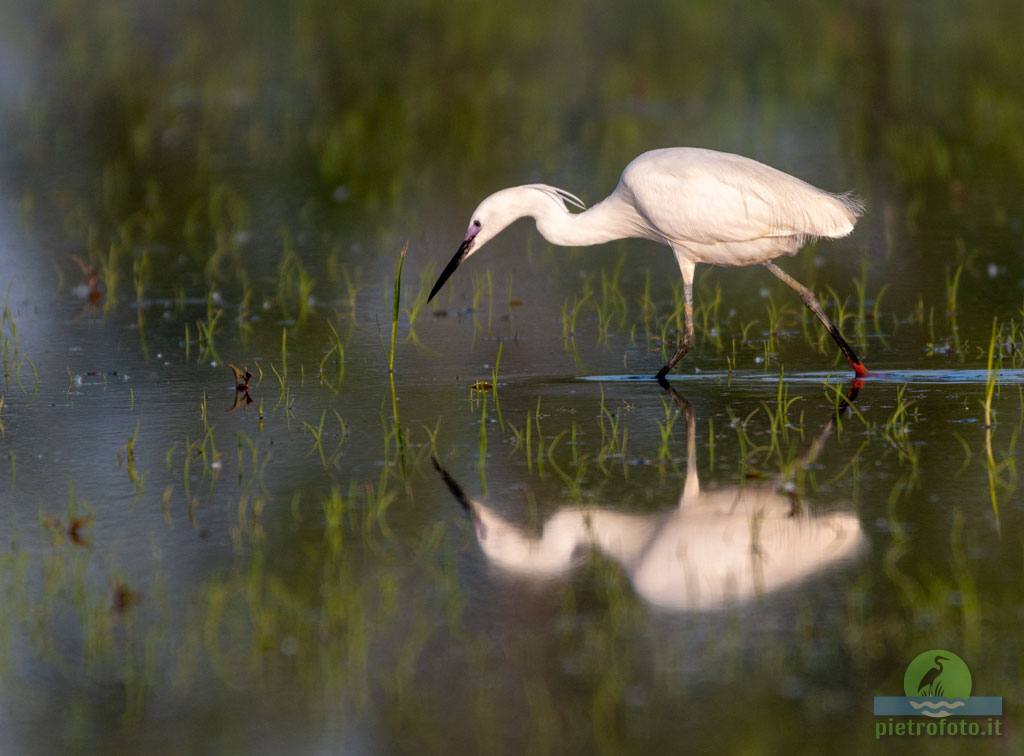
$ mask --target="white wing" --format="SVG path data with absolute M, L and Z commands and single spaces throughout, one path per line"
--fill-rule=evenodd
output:
M 742 156 L 694 148 L 671 148 L 644 153 L 632 161 L 623 172 L 619 189 L 629 195 L 637 209 L 658 233 L 670 241 L 706 244 L 746 241 L 771 237 L 840 237 L 849 234 L 862 210 L 858 201 L 850 196 L 828 193 L 783 172 Z

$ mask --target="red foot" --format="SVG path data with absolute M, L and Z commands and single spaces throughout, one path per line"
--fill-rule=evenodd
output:
M 863 378 L 868 377 L 869 373 L 867 369 L 863 363 L 859 362 L 851 362 L 851 366 L 852 366 L 858 378 Z

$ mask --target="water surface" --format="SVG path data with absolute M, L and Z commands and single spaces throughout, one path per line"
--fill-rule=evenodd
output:
M 0 56 L 0 285 L 3 295 L 0 461 L 0 591 L 0 746 L 4 751 L 303 752 L 826 751 L 861 754 L 875 747 L 872 696 L 900 694 L 905 666 L 923 649 L 950 648 L 970 664 L 976 694 L 1005 697 L 1004 737 L 977 749 L 1019 751 L 1024 552 L 1018 466 L 1024 392 L 1024 205 L 1021 200 L 1019 7 L 1007 2 L 968 15 L 956 5 L 827 4 L 745 10 L 742 22 L 717 5 L 657 3 L 641 12 L 577 5 L 462 8 L 445 4 L 334 7 L 209 4 L 178 9 L 100 4 L 7 4 Z M 873 372 L 854 385 L 832 343 L 793 295 L 763 269 L 697 271 L 697 345 L 666 390 L 650 379 L 672 349 L 682 313 L 675 264 L 667 250 L 639 240 L 583 250 L 553 250 L 520 223 L 462 267 L 430 307 L 424 298 L 482 195 L 506 185 L 545 180 L 597 202 L 636 153 L 674 143 L 744 152 L 833 190 L 856 189 L 870 209 L 851 238 L 809 247 L 783 267 L 815 290 Z M 393 375 L 388 372 L 393 276 L 402 241 L 408 240 Z M 250 369 L 252 403 L 239 406 L 230 363 Z M 928 743 L 936 751 L 962 751 L 960 741 Z

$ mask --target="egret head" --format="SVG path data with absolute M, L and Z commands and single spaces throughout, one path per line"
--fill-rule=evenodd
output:
M 528 199 L 521 190 L 526 187 L 514 187 L 501 190 L 487 197 L 481 202 L 473 213 L 463 240 L 454 256 L 439 277 L 430 294 L 428 302 L 434 297 L 458 266 L 517 219 L 529 214 L 530 210 Z
M 478 206 L 472 215 L 464 238 L 456 253 L 439 277 L 430 294 L 428 302 L 434 297 L 457 267 L 516 220 L 528 216 L 536 217 L 546 212 L 567 212 L 566 201 L 581 209 L 585 206 L 579 199 L 563 190 L 541 184 L 532 184 L 503 189 L 485 198 Z

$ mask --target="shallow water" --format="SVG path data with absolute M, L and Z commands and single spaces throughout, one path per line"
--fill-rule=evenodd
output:
M 976 695 L 1004 696 L 1003 733 L 994 750 L 1020 751 L 1024 541 L 1018 462 L 1024 403 L 1024 208 L 1017 187 L 1024 175 L 1013 119 L 1021 104 L 1014 4 L 964 19 L 953 6 L 927 14 L 880 4 L 777 9 L 738 28 L 715 5 L 586 16 L 584 8 L 523 7 L 512 34 L 497 6 L 468 15 L 443 6 L 333 15 L 314 3 L 237 15 L 217 2 L 204 15 L 99 5 L 7 8 L 0 118 L 9 149 L 0 158 L 0 281 L 4 294 L 0 428 L 0 592 L 0 750 L 20 753 L 76 750 L 169 752 L 520 751 L 864 752 L 876 747 L 872 696 L 901 694 L 905 666 L 924 649 L 950 649 L 969 663 Z M 808 248 L 783 266 L 816 290 L 873 372 L 854 384 L 832 343 L 790 292 L 763 270 L 698 270 L 696 346 L 665 389 L 652 380 L 680 325 L 675 264 L 667 251 L 637 240 L 589 250 L 551 250 L 522 223 L 465 264 L 430 307 L 423 300 L 480 197 L 500 186 L 545 178 L 595 202 L 614 184 L 616 170 L 643 148 L 683 142 L 748 153 L 830 188 L 857 188 L 870 208 L 853 237 Z M 394 264 L 408 238 L 393 376 L 388 370 Z M 251 370 L 250 403 L 241 405 L 230 363 Z M 928 742 L 929 750 L 963 751 L 960 741 Z M 379 40 L 402 40 L 398 59 Z

